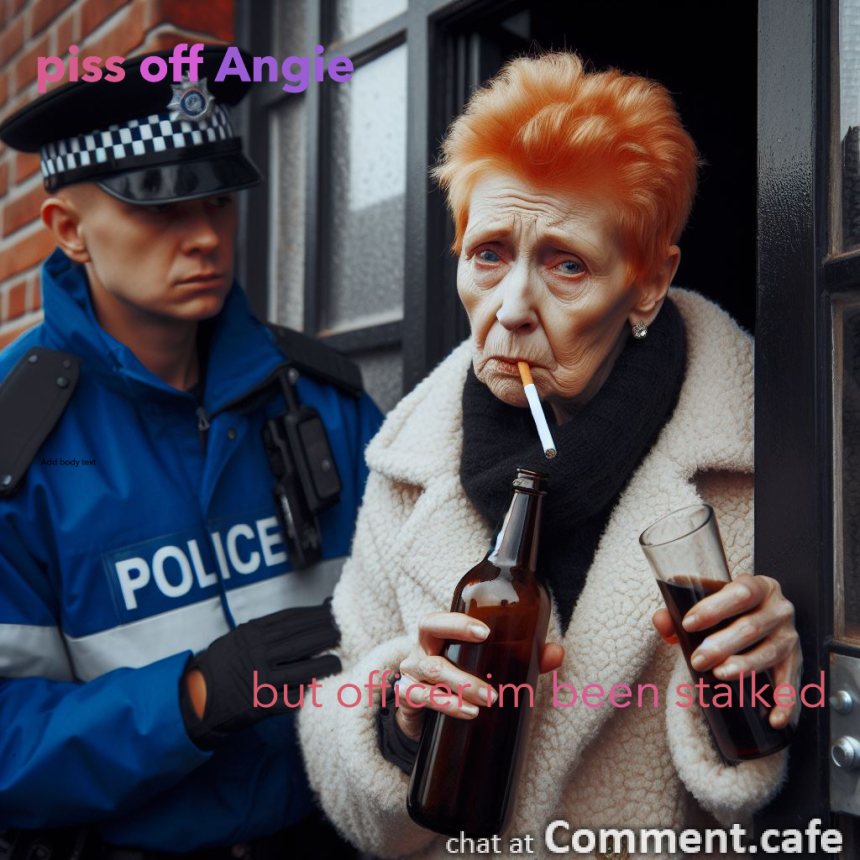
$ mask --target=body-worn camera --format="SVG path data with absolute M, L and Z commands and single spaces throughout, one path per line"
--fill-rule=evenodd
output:
M 323 422 L 314 408 L 299 404 L 294 388 L 297 371 L 290 369 L 279 374 L 282 391 L 288 410 L 277 417 L 268 420 L 264 428 L 263 437 L 271 469 L 276 481 L 273 491 L 278 519 L 285 539 L 290 560 L 294 569 L 303 569 L 320 560 L 322 547 L 318 515 L 338 502 L 342 485 Z

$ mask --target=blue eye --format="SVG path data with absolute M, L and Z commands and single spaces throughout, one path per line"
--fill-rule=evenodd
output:
M 482 262 L 491 263 L 496 263 L 501 261 L 500 256 L 495 252 L 489 249 L 484 249 L 478 253 L 478 257 Z
M 574 275 L 584 271 L 582 264 L 575 260 L 566 260 L 559 264 L 559 267 L 563 274 Z

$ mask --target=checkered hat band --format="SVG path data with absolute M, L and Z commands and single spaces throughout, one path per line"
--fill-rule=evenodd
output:
M 96 168 L 100 163 L 112 171 L 123 168 L 123 161 L 127 159 L 129 168 L 134 168 L 134 160 L 142 156 L 195 147 L 227 140 L 234 137 L 228 109 L 221 105 L 214 105 L 211 115 L 199 121 L 171 120 L 168 111 L 110 126 L 106 130 L 93 132 L 49 144 L 41 149 L 41 164 L 43 177 L 61 179 L 63 174 L 83 168 Z

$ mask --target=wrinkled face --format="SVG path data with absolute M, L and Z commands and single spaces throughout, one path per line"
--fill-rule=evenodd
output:
M 217 315 L 232 284 L 237 220 L 235 195 L 231 194 L 157 206 L 140 206 L 123 203 L 92 185 L 83 204 L 79 203 L 82 234 L 93 270 L 101 288 L 118 300 L 153 316 L 186 321 L 202 320 Z
M 630 333 L 628 317 L 639 300 L 639 291 L 627 282 L 625 263 L 607 202 L 596 195 L 536 186 L 516 175 L 490 172 L 477 183 L 469 202 L 469 217 L 458 267 L 458 291 L 471 323 L 474 373 L 498 398 L 513 405 L 527 405 L 516 362 L 528 361 L 541 399 L 548 399 L 558 414 L 566 407 L 586 401 L 598 390 Z

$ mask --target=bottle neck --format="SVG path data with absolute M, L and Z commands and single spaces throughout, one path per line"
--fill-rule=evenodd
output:
M 495 538 L 487 560 L 500 567 L 524 567 L 534 572 L 536 568 L 543 493 L 529 492 L 515 488 L 511 502 L 500 529 Z

